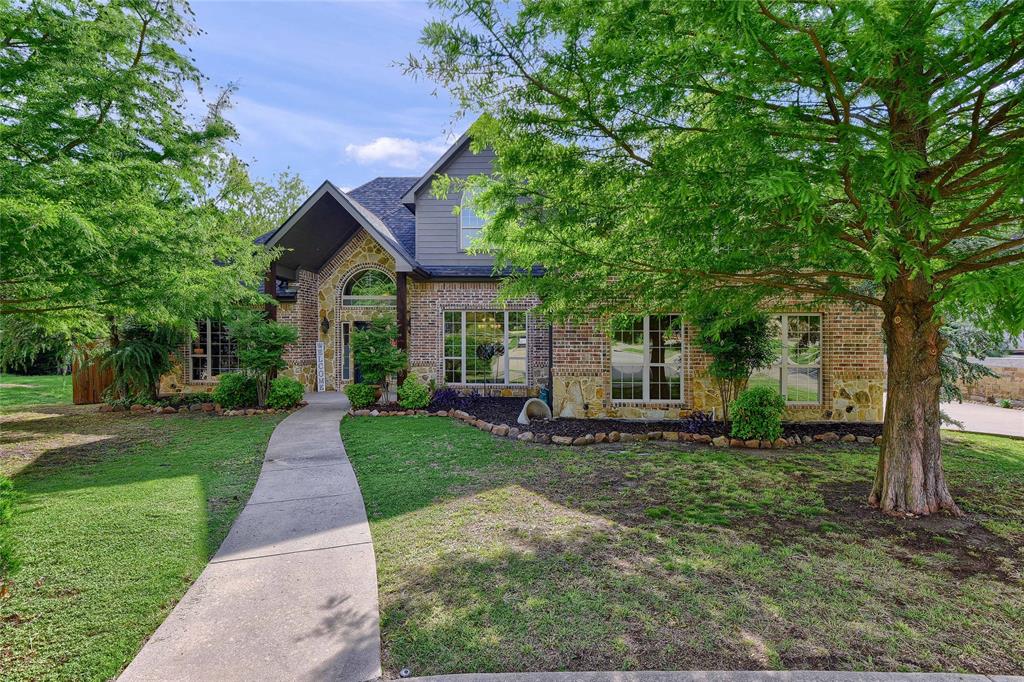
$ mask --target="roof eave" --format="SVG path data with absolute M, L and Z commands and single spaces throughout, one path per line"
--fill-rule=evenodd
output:
M 412 206 L 414 211 L 416 193 L 431 180 L 434 175 L 457 153 L 470 142 L 470 137 L 468 130 L 456 140 L 452 145 L 420 178 L 403 196 L 400 201 L 407 206 Z

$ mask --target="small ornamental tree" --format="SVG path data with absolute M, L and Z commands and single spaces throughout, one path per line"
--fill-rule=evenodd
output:
M 227 324 L 229 335 L 236 345 L 236 355 L 241 369 L 256 380 L 258 406 L 262 407 L 266 405 L 271 383 L 277 372 L 283 369 L 287 366 L 283 359 L 285 348 L 298 340 L 298 333 L 294 326 L 265 319 L 265 313 L 249 310 L 238 311 Z
M 397 325 L 394 319 L 387 316 L 376 316 L 367 328 L 354 331 L 352 338 L 352 344 L 355 363 L 362 376 L 362 382 L 379 386 L 382 392 L 387 396 L 388 378 L 406 368 L 406 352 L 397 348 Z
M 699 329 L 696 340 L 700 349 L 711 357 L 707 370 L 717 389 L 721 400 L 723 421 L 729 422 L 729 406 L 746 387 L 752 370 L 770 365 L 778 356 L 778 347 L 773 329 L 765 315 L 759 314 L 743 319 L 737 319 L 710 312 L 702 315 L 695 321 Z
M 466 112 L 484 112 L 471 131 L 473 148 L 495 150 L 494 175 L 467 183 L 488 220 L 481 241 L 513 275 L 502 288 L 505 297 L 538 295 L 548 316 L 601 316 L 628 300 L 641 310 L 676 310 L 686 315 L 713 298 L 752 310 L 797 299 L 816 306 L 838 301 L 878 309 L 886 341 L 888 378 L 883 444 L 868 502 L 890 514 L 958 513 L 942 468 L 939 406 L 943 316 L 959 315 L 998 330 L 1019 334 L 1024 326 L 1024 3 L 1019 0 L 903 0 L 687 2 L 571 2 L 544 0 L 509 4 L 499 0 L 434 0 L 440 14 L 423 29 L 424 54 L 411 56 L 405 66 L 445 87 Z

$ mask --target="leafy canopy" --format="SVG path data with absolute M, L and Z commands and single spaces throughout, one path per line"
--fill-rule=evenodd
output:
M 257 302 L 256 286 L 272 255 L 252 243 L 259 220 L 237 220 L 237 211 L 228 210 L 240 168 L 233 166 L 234 180 L 225 177 L 225 144 L 235 133 L 223 114 L 230 104 L 227 91 L 216 98 L 200 120 L 185 114 L 187 92 L 200 89 L 201 75 L 183 52 L 183 45 L 196 31 L 186 4 L 153 0 L 116 0 L 100 3 L 51 0 L 23 3 L 0 0 L 0 275 L 0 318 L 5 326 L 32 325 L 43 332 L 79 341 L 104 335 L 108 320 L 130 317 L 140 325 L 182 324 L 240 301 Z
M 1024 4 L 1017 0 L 882 0 L 818 3 L 650 0 L 643 2 L 537 0 L 523 5 L 484 0 L 436 0 L 441 16 L 423 31 L 424 54 L 409 57 L 406 68 L 446 87 L 466 109 L 486 112 L 471 128 L 475 146 L 491 145 L 497 153 L 494 179 L 468 182 L 489 219 L 483 237 L 503 265 L 547 267 L 544 278 L 513 277 L 506 294 L 539 293 L 549 313 L 572 315 L 613 312 L 627 299 L 641 309 L 685 311 L 716 301 L 738 309 L 797 295 L 809 301 L 839 299 L 887 308 L 898 281 L 902 291 L 1007 330 L 1024 328 L 1024 234 L 1021 223 L 1024 188 L 1024 46 Z M 443 193 L 454 183 L 447 178 L 436 187 Z

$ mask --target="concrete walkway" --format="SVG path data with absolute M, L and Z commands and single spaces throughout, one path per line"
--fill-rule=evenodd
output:
M 307 394 L 310 405 L 281 421 L 270 439 L 261 474 L 251 497 L 208 567 L 123 673 L 120 680 L 341 680 L 359 682 L 380 677 L 380 642 L 375 561 L 367 520 L 359 488 L 339 435 L 339 422 L 348 405 L 341 393 Z
M 963 423 L 964 431 L 989 434 L 1024 437 L 1024 411 L 1017 409 L 1007 409 L 992 405 L 965 402 L 961 403 L 941 403 L 941 410 L 954 419 Z M 946 426 L 953 431 L 958 429 L 954 426 Z
M 689 671 L 685 672 L 598 672 L 462 674 L 409 678 L 409 682 L 1024 682 L 1024 677 L 1014 676 L 944 673 L 889 673 L 867 672 L 793 671 Z

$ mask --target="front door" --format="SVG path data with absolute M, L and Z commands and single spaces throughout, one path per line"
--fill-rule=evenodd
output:
M 353 376 L 355 383 L 362 383 L 362 374 L 359 365 L 355 361 L 354 353 L 352 353 L 353 372 Z M 358 321 L 353 323 L 353 327 L 354 331 L 360 331 L 369 328 L 370 323 L 366 321 Z

